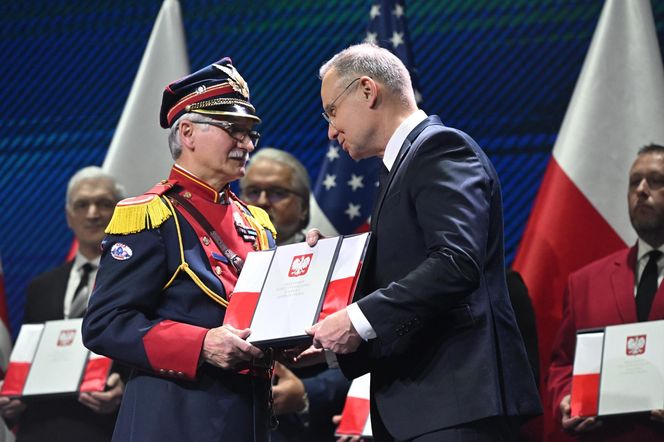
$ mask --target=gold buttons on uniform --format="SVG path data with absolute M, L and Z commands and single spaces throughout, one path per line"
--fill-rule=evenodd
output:
M 208 237 L 207 236 L 203 236 L 202 239 L 203 244 L 206 246 L 208 246 L 210 243 L 210 241 Z
M 222 270 L 220 266 L 216 265 L 214 270 L 217 275 L 221 275 L 222 274 Z
M 192 195 L 190 192 L 186 191 L 185 191 L 182 196 L 187 199 L 189 199 L 193 196 Z

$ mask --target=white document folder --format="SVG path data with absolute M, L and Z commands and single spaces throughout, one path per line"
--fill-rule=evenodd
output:
M 309 343 L 311 339 L 304 330 L 328 315 L 346 306 L 352 298 L 368 242 L 369 233 L 357 235 L 320 239 L 315 247 L 310 247 L 305 242 L 280 246 L 274 250 L 249 253 L 228 306 L 224 322 L 238 328 L 251 328 L 252 332 L 247 340 L 256 346 L 282 348 Z
M 83 391 L 103 391 L 112 363 L 110 359 L 94 354 L 84 347 L 81 334 L 82 318 L 65 320 L 49 321 L 43 324 L 27 324 L 22 327 L 10 357 L 10 361 L 0 395 L 15 397 L 28 397 L 73 394 Z

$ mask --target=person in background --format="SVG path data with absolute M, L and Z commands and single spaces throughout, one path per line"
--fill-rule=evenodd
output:
M 638 236 L 636 244 L 591 263 L 570 275 L 564 295 L 562 323 L 557 335 L 546 385 L 552 400 L 550 411 L 564 430 L 585 441 L 664 441 L 664 410 L 654 410 L 648 414 L 622 416 L 612 419 L 573 417 L 571 413 L 571 387 L 577 330 L 643 321 L 664 319 L 664 290 L 660 284 L 664 275 L 664 168 L 664 145 L 651 144 L 641 148 L 629 172 L 627 199 L 630 221 Z
M 275 384 L 273 388 L 274 409 L 279 421 L 279 426 L 272 436 L 273 442 L 284 441 L 306 441 L 317 442 L 334 441 L 334 426 L 332 422 L 332 416 L 341 412 L 350 381 L 346 379 L 338 368 L 328 368 L 327 363 L 317 364 L 307 367 L 287 367 L 277 362 L 275 369 Z M 264 147 L 251 157 L 245 177 L 240 178 L 241 198 L 246 201 L 264 209 L 270 216 L 277 231 L 277 245 L 281 245 L 304 241 L 304 234 L 303 230 L 309 221 L 310 180 L 305 167 L 291 154 L 285 151 L 268 147 Z
M 160 115 L 160 125 L 169 131 L 169 145 L 174 163 L 169 177 L 141 196 L 124 200 L 118 204 L 107 230 L 97 280 L 83 324 L 83 343 L 93 351 L 121 361 L 134 368 L 127 383 L 114 434 L 115 441 L 268 441 L 271 420 L 269 415 L 270 357 L 246 341 L 252 331 L 223 324 L 227 305 L 248 252 L 273 248 L 275 232 L 267 214 L 260 208 L 245 204 L 230 191 L 229 184 L 243 176 L 249 155 L 255 148 L 260 136 L 253 127 L 261 121 L 249 100 L 249 88 L 228 57 L 167 85 L 164 91 Z
M 123 197 L 124 191 L 114 178 L 95 165 L 78 170 L 71 178 L 67 186 L 65 212 L 67 223 L 78 243 L 78 249 L 74 259 L 36 277 L 28 284 L 23 323 L 42 323 L 46 321 L 83 317 L 99 264 L 104 231 L 110 220 L 116 203 Z M 17 441 L 23 442 L 28 441 L 42 442 L 49 441 L 110 441 L 123 391 L 124 385 L 119 373 L 114 371 L 108 378 L 106 392 L 81 393 L 77 398 L 51 398 L 35 400 L 27 404 L 18 399 L 0 398 L 0 405 L 3 416 L 17 424 Z

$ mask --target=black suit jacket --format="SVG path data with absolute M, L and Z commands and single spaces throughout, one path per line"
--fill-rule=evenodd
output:
M 77 397 L 63 398 L 33 400 L 27 403 L 27 407 L 20 417 L 17 438 L 17 442 L 80 441 L 111 441 L 117 413 L 106 415 L 98 414 L 78 402 Z M 74 262 L 68 262 L 37 277 L 28 284 L 24 318 L 24 323 L 37 323 L 64 318 L 63 305 L 68 279 Z
M 402 147 L 388 178 L 388 184 L 381 188 L 372 217 L 372 238 L 361 281 L 356 293 L 358 305 L 377 333 L 377 337 L 362 345 L 356 353 L 340 357 L 341 367 L 348 376 L 354 378 L 370 370 L 372 397 L 386 427 L 396 439 L 409 439 L 422 434 L 492 416 L 525 416 L 542 413 L 539 398 L 507 293 L 504 267 L 502 206 L 499 182 L 495 171 L 486 156 L 472 139 L 464 133 L 444 126 L 436 116 L 431 116 L 413 130 Z

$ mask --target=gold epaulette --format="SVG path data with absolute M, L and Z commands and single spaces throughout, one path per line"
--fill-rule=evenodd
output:
M 265 210 L 259 207 L 251 205 L 247 205 L 247 207 L 253 216 L 260 225 L 267 229 L 271 231 L 273 236 L 276 241 L 277 234 L 276 230 L 269 217 L 269 216 Z
M 158 228 L 162 223 L 173 215 L 169 208 L 159 195 L 155 194 L 145 194 L 137 197 L 129 198 L 120 201 L 116 206 L 113 215 L 105 231 L 108 234 L 127 234 L 136 233 L 146 229 Z

